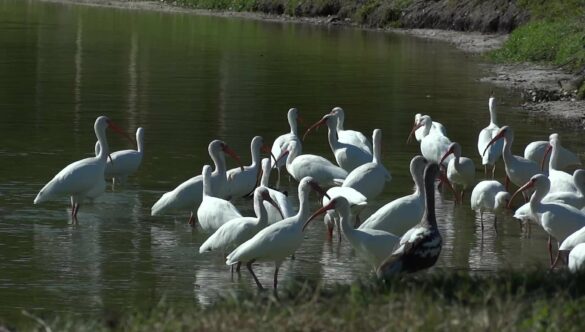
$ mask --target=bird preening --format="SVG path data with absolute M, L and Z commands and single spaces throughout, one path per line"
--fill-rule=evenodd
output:
M 343 238 L 381 280 L 403 273 L 411 273 L 431 268 L 439 261 L 444 239 L 440 230 L 442 223 L 435 212 L 435 189 L 437 179 L 443 188 L 451 188 L 453 204 L 479 212 L 478 224 L 484 232 L 484 213 L 493 214 L 496 232 L 498 218 L 506 218 L 506 211 L 512 208 L 515 197 L 522 193 L 525 202 L 513 215 L 524 222 L 539 224 L 550 237 L 547 244 L 551 269 L 566 263 L 572 271 L 578 270 L 585 260 L 585 188 L 585 170 L 577 169 L 572 175 L 565 171 L 581 165 L 578 157 L 560 144 L 560 134 L 552 133 L 548 140 L 529 143 L 522 157 L 513 154 L 514 130 L 509 126 L 498 126 L 496 114 L 496 100 L 493 95 L 488 99 L 489 125 L 479 132 L 477 145 L 484 178 L 480 182 L 473 159 L 464 155 L 468 148 L 463 137 L 451 142 L 444 124 L 434 121 L 430 115 L 416 114 L 407 142 L 414 136 L 420 147 L 420 155 L 413 155 L 406 175 L 391 171 L 387 163 L 392 157 L 382 153 L 383 129 L 375 127 L 371 134 L 372 141 L 359 131 L 344 129 L 346 112 L 340 107 L 333 108 L 306 130 L 302 140 L 299 134 L 300 114 L 297 108 L 288 109 L 289 131 L 277 137 L 271 145 L 263 136 L 254 136 L 250 143 L 251 164 L 243 166 L 237 153 L 224 140 L 216 139 L 208 143 L 209 165 L 195 165 L 197 174 L 161 196 L 151 207 L 151 216 L 189 213 L 188 224 L 207 235 L 199 249 L 200 254 L 222 255 L 227 265 L 239 272 L 241 264 L 245 266 L 258 288 L 265 288 L 254 271 L 254 264 L 262 262 L 274 263 L 273 288 L 277 289 L 280 266 L 298 251 L 306 237 L 319 236 L 307 231 L 312 222 L 323 216 L 327 229 L 326 241 L 332 241 L 335 228 L 340 242 Z M 105 115 L 95 119 L 94 128 L 96 139 L 95 156 L 70 163 L 42 188 L 34 200 L 34 204 L 65 197 L 70 199 L 72 222 L 78 223 L 80 206 L 106 192 L 106 180 L 111 178 L 113 190 L 124 190 L 123 186 L 140 167 L 145 157 L 144 127 L 137 128 L 134 139 Z M 391 185 L 393 176 L 411 176 L 415 185 L 412 194 L 385 200 L 383 204 L 372 203 Z M 312 133 L 320 126 L 327 126 L 326 140 L 331 150 L 331 155 L 311 154 L 303 145 L 308 139 L 325 141 Z M 127 138 L 136 148 L 111 152 L 107 137 L 108 129 Z M 296 186 L 298 202 L 280 189 L 284 171 Z M 501 156 L 506 177 L 503 184 L 493 178 Z M 238 164 L 228 170 L 226 154 Z M 315 194 L 320 207 L 312 208 L 311 192 Z M 271 185 L 271 172 L 277 170 L 277 182 Z M 553 239 L 559 244 L 555 259 L 552 248 Z M 511 184 L 520 188 L 512 194 L 509 188 Z M 451 194 L 442 189 L 442 200 Z M 245 215 L 251 207 L 254 215 Z M 465 202 L 466 193 L 472 197 Z

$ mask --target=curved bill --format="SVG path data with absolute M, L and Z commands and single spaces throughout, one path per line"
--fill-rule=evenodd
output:
M 279 206 L 270 196 L 268 191 L 265 191 L 262 196 L 265 202 L 266 201 L 270 203 L 270 204 L 276 208 L 281 216 L 282 219 L 286 219 L 285 218 Z
M 261 152 L 263 153 L 270 154 L 271 158 L 275 161 L 273 162 L 276 163 L 276 156 L 275 158 L 274 153 L 273 155 L 269 146 L 265 144 L 263 144 L 261 148 Z
M 482 156 L 484 156 L 486 152 L 489 148 L 492 145 L 498 140 L 504 137 L 504 131 L 500 131 L 486 146 L 482 154 Z
M 311 181 L 310 184 L 313 190 L 320 194 L 323 196 L 327 197 L 330 201 L 331 199 L 331 198 L 323 188 L 315 181 Z
M 423 124 L 417 124 L 415 123 L 408 137 L 406 142 L 407 144 L 411 141 L 412 137 L 416 130 L 417 130 L 422 127 L 423 127 Z
M 510 198 L 508 203 L 507 206 L 508 209 L 511 208 L 511 204 L 514 198 L 515 198 L 517 194 L 533 187 L 534 187 L 534 182 L 531 178 L 531 180 L 521 187 L 515 192 L 514 193 L 511 198 Z
M 447 150 L 441 159 L 439 165 L 442 165 L 444 160 L 451 154 L 454 152 L 453 148 L 451 148 Z
M 551 153 L 552 149 L 552 145 L 549 143 L 547 147 L 543 156 L 543 158 L 541 162 L 541 171 L 544 171 L 545 165 L 545 161 L 546 161 L 549 154 Z
M 127 133 L 120 127 L 112 121 L 111 120 L 107 120 L 108 126 L 110 128 L 115 132 L 123 136 L 128 139 L 128 140 L 134 144 L 136 144 L 136 142 L 132 136 Z
M 235 160 L 238 164 L 242 172 L 243 170 L 244 172 L 244 168 L 242 164 L 241 163 L 240 157 L 236 154 L 236 152 L 227 145 L 223 145 L 223 151 Z
M 332 200 L 326 205 L 318 210 L 310 216 L 308 220 L 304 223 L 302 230 L 303 232 L 308 225 L 308 224 L 318 216 L 324 213 L 328 210 L 333 209 L 335 206 L 336 201 L 334 200 Z
M 305 141 L 308 134 L 315 129 L 318 128 L 326 122 L 326 121 L 329 114 L 325 116 L 310 127 L 307 130 L 303 136 L 303 141 Z
M 243 198 L 251 197 L 256 189 L 258 187 L 259 187 L 260 182 L 263 172 L 261 168 L 259 168 L 257 174 L 255 184 L 251 191 L 243 196 Z
M 288 155 L 290 151 L 286 150 L 284 150 L 279 157 L 275 159 L 275 163 L 274 164 L 272 167 L 272 169 L 275 169 L 278 162 L 283 158 Z
M 451 191 L 455 197 L 457 197 L 456 193 L 452 185 L 446 176 L 443 172 L 439 172 L 439 173 L 438 177 L 441 182 L 447 185 L 447 186 Z

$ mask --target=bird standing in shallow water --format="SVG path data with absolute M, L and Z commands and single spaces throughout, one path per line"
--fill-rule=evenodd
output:
M 106 116 L 100 116 L 95 120 L 94 127 L 94 131 L 101 148 L 100 152 L 96 157 L 86 158 L 72 163 L 67 166 L 57 174 L 40 191 L 34 200 L 34 204 L 38 204 L 56 197 L 66 195 L 70 196 L 71 202 L 71 216 L 73 221 L 77 222 L 77 215 L 82 200 L 87 197 L 94 198 L 104 192 L 106 185 L 104 176 L 109 149 L 106 134 L 106 129 L 110 128 L 116 132 L 126 137 L 132 142 L 131 137 L 116 125 Z
M 438 164 L 432 163 L 426 167 L 424 174 L 424 180 L 426 204 L 426 210 L 424 216 L 419 224 L 408 231 L 402 238 L 400 242 L 400 246 L 377 268 L 377 276 L 380 278 L 387 278 L 393 275 L 404 272 L 410 273 L 431 267 L 435 264 L 440 254 L 442 246 L 442 238 L 437 226 L 435 214 L 434 182 L 440 172 Z

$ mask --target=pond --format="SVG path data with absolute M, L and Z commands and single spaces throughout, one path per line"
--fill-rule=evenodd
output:
M 23 320 L 22 309 L 35 313 L 70 312 L 77 314 L 99 313 L 151 305 L 163 297 L 168 301 L 208 304 L 221 293 L 256 287 L 248 273 L 233 279 L 219 254 L 198 255 L 198 248 L 208 235 L 186 224 L 188 212 L 150 217 L 150 207 L 165 192 L 198 173 L 209 160 L 207 144 L 216 137 L 224 140 L 248 163 L 250 139 L 259 134 L 268 142 L 288 130 L 286 111 L 296 106 L 305 120 L 302 131 L 337 105 L 346 109 L 346 126 L 370 136 L 374 127 L 383 129 L 383 161 L 394 177 L 381 196 L 370 202 L 364 217 L 392 199 L 410 193 L 413 186 L 408 170 L 409 160 L 420 151 L 417 144 L 405 144 L 415 113 L 429 114 L 446 126 L 450 138 L 462 144 L 463 154 L 481 165 L 476 146 L 478 132 L 489 123 L 487 100 L 493 89 L 498 99 L 499 123 L 511 125 L 517 133 L 513 151 L 519 155 L 529 141 L 546 139 L 551 132 L 561 130 L 519 111 L 520 100 L 510 93 L 478 80 L 487 72 L 481 58 L 470 56 L 447 44 L 400 35 L 341 27 L 267 22 L 243 19 L 65 5 L 32 1 L 0 0 L 0 142 L 0 320 Z M 71 225 L 67 198 L 33 206 L 33 199 L 46 182 L 68 163 L 92 155 L 95 141 L 92 124 L 98 115 L 107 115 L 131 134 L 140 126 L 145 128 L 146 153 L 141 168 L 124 188 L 110 189 L 94 203 L 81 206 L 78 225 Z M 437 267 L 481 272 L 548 264 L 545 232 L 534 227 L 530 237 L 521 232 L 517 221 L 509 217 L 500 220 L 497 235 L 489 221 L 483 233 L 468 202 L 454 207 L 452 195 L 437 195 L 437 216 L 445 244 Z M 326 242 L 324 225 L 316 222 L 307 232 L 295 260 L 287 260 L 281 268 L 280 280 L 283 285 L 296 278 L 310 278 L 328 285 L 369 277 L 371 268 L 354 254 L 346 240 Z M 322 155 L 333 160 L 323 129 L 306 140 L 303 152 Z M 563 144 L 575 151 L 583 151 L 583 143 L 575 132 L 564 131 Z M 270 286 L 273 264 L 260 264 L 256 269 L 260 281 Z M 112 150 L 130 148 L 127 141 L 109 134 Z M 246 214 L 252 214 L 251 202 L 241 199 L 234 202 Z M 296 185 L 284 179 L 284 188 L 296 199 Z M 498 163 L 498 178 L 503 179 L 503 163 Z M 477 179 L 483 179 L 483 171 L 477 167 Z

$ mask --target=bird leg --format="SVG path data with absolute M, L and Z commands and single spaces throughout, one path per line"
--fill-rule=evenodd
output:
M 236 271 L 238 274 L 239 276 L 241 267 L 241 262 L 238 262 L 236 267 Z
M 274 275 L 274 279 L 273 286 L 274 284 L 274 289 L 276 292 L 278 282 L 278 278 L 279 266 L 280 265 L 276 264 L 275 269 Z
M 461 189 L 460 202 L 460 204 L 463 204 L 464 196 L 464 189 Z
M 551 236 L 549 234 L 548 239 L 548 246 L 549 258 L 551 266 L 552 266 L 553 263 L 552 250 Z
M 509 191 L 509 188 L 510 180 L 507 174 L 506 173 L 505 182 L 505 187 L 506 191 Z
M 497 235 L 498 230 L 497 232 L 497 217 L 498 216 L 494 215 L 494 228 Z
M 191 210 L 191 212 L 190 216 L 188 220 L 188 224 L 194 227 L 195 225 L 195 221 L 193 212 Z
M 255 282 L 256 282 L 257 287 L 261 290 L 263 290 L 264 289 L 262 285 L 259 281 L 252 269 L 252 265 L 254 261 L 255 263 L 255 259 L 253 259 L 246 264 L 247 268 L 253 277 Z
M 76 222 L 77 220 L 77 215 L 79 210 L 80 204 L 81 203 L 77 203 L 74 205 L 73 214 L 73 218 L 74 218 Z
M 484 175 L 487 179 L 487 164 L 485 164 L 484 167 Z
M 495 175 L 496 165 L 495 162 L 492 168 L 492 181 L 495 177 Z

